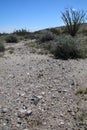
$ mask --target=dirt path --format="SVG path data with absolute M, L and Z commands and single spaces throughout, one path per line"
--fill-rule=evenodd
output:
M 39 55 L 31 53 L 31 49 L 24 46 L 24 43 L 19 43 L 11 46 L 15 48 L 14 54 L 10 54 L 9 55 L 7 51 L 3 58 L 2 56 L 0 59 L 0 126 L 1 130 L 87 130 L 87 120 L 85 120 L 85 124 L 80 124 L 78 120 L 78 116 L 79 106 L 78 104 L 79 98 L 75 93 L 76 89 L 77 89 L 81 86 L 82 86 L 86 87 L 87 83 L 87 59 L 83 60 L 69 60 L 65 61 L 61 60 L 57 60 L 45 55 Z M 85 112 L 87 107 L 86 105 L 87 101 L 85 101 Z

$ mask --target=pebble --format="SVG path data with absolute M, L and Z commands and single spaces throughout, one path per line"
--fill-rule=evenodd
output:
M 63 90 L 63 92 L 69 92 L 69 90 Z
M 42 99 L 42 96 L 36 96 L 40 99 Z
M 29 73 L 26 74 L 29 76 Z
M 41 124 L 45 125 L 48 123 L 44 122 Z
M 2 113 L 7 113 L 8 111 L 8 109 L 6 108 L 2 108 Z
M 33 95 L 31 99 L 31 103 L 34 103 L 32 104 L 37 105 L 40 99 L 39 100 L 38 96 Z
M 61 120 L 59 122 L 59 127 L 63 127 L 64 126 L 64 122 L 65 121 Z
M 27 110 L 25 114 L 26 116 L 30 116 L 32 114 L 32 110 L 30 109 L 28 110 Z
M 45 92 L 41 92 L 42 95 L 45 95 Z

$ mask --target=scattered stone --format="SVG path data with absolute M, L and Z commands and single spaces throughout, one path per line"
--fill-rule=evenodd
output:
M 42 96 L 36 96 L 40 99 L 42 99 Z
M 5 107 L 3 108 L 2 109 L 2 113 L 7 113 L 8 111 L 9 110 Z
M 15 75 L 10 74 L 9 77 L 9 78 L 13 78 L 11 79 L 15 78 Z
M 18 113 L 18 117 L 22 118 L 23 117 L 25 116 L 27 109 L 25 105 L 24 105 L 20 107 Z
M 27 109 L 25 115 L 28 116 L 30 116 L 32 114 L 32 110 L 30 108 L 28 111 Z
M 45 95 L 45 92 L 41 92 L 42 95 Z
M 45 125 L 48 123 L 44 122 L 41 124 Z
M 10 46 L 14 46 L 15 50 L 14 54 L 9 56 L 8 58 L 0 58 L 0 130 L 9 130 L 10 126 L 12 130 L 66 130 L 77 130 L 81 129 L 82 130 L 86 130 L 85 126 L 78 121 L 78 118 L 83 118 L 84 114 L 80 115 L 80 110 L 86 113 L 87 113 L 87 99 L 86 94 L 84 95 L 75 95 L 75 90 L 81 87 L 80 86 L 80 85 L 85 86 L 87 86 L 87 59 L 82 60 L 84 59 L 79 60 L 79 62 L 75 60 L 65 60 L 55 59 L 51 56 L 40 55 L 29 53 L 33 51 L 30 48 L 23 46 L 24 42 L 20 43 L 15 44 L 10 44 Z M 85 123 L 86 127 L 87 121 L 86 122 L 85 118 L 83 123 Z M 76 110 L 77 102 L 78 104 L 78 110 Z M 31 42 L 30 40 L 27 42 Z M 37 124 L 41 124 L 41 126 L 39 125 Z M 33 94 L 34 96 L 31 95 Z M 8 126 L 7 128 L 5 127 Z
M 29 77 L 29 72 L 27 74 Z
M 59 127 L 63 127 L 64 126 L 64 122 L 65 121 L 61 120 L 59 122 Z
M 43 73 L 39 73 L 38 76 L 38 78 L 41 78 L 43 75 Z
M 69 92 L 69 90 L 63 90 L 63 92 Z
M 34 103 L 32 104 L 37 105 L 40 99 L 39 97 L 38 99 L 38 96 L 33 95 L 31 99 L 31 103 Z

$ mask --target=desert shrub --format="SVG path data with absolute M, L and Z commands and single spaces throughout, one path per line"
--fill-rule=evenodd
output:
M 59 35 L 60 34 L 60 30 L 59 30 L 55 28 L 51 28 L 50 31 L 54 34 Z
M 52 45 L 52 41 L 48 41 L 50 42 L 45 42 L 40 45 L 40 47 L 46 50 L 49 50 L 50 51 Z
M 87 88 L 85 89 L 78 89 L 76 92 L 76 94 L 87 94 Z
M 5 47 L 3 43 L 1 41 L 0 44 L 0 52 L 4 52 L 5 51 Z
M 5 40 L 6 40 L 7 43 L 17 43 L 18 41 L 17 37 L 13 35 L 8 35 Z
M 32 33 L 24 35 L 24 39 L 32 39 L 30 40 L 35 39 L 36 39 L 35 35 L 33 34 L 35 33 Z
M 84 58 L 86 55 L 83 53 L 84 49 L 83 51 L 79 43 L 80 42 L 78 42 L 74 39 L 71 37 L 65 37 L 63 38 L 58 38 L 60 39 L 56 42 L 53 53 L 56 58 L 65 59 L 69 59 L 80 58 Z
M 55 39 L 55 35 L 51 32 L 49 31 L 45 31 L 40 35 L 39 39 L 39 43 L 41 43 L 53 40 Z
M 13 34 L 15 34 L 19 36 L 22 36 L 30 34 L 30 32 L 25 29 L 20 29 L 13 32 Z
M 14 53 L 14 49 L 15 51 L 14 47 L 8 47 L 7 49 L 10 54 Z

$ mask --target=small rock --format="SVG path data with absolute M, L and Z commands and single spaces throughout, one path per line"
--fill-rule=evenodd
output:
M 68 90 L 63 90 L 63 92 L 68 92 Z
M 71 82 L 72 87 L 73 86 L 75 85 L 75 81 L 73 79 Z
M 62 93 L 62 90 L 58 90 L 58 93 Z
M 66 68 L 62 67 L 62 71 L 63 70 Z
M 40 99 L 42 99 L 42 96 L 36 96 Z
M 8 109 L 6 108 L 2 108 L 2 113 L 7 113 L 8 111 Z
M 31 104 L 32 103 L 35 105 L 37 105 L 40 99 L 39 100 L 38 96 L 34 96 L 36 95 L 32 96 L 31 100 Z
M 42 95 L 45 95 L 45 92 L 41 92 Z
M 26 112 L 26 116 L 28 116 L 32 114 L 32 110 L 27 110 Z
M 21 107 L 19 108 L 18 117 L 20 117 L 21 118 L 25 116 L 26 112 L 26 111 L 25 107 Z
M 29 73 L 26 74 L 29 76 Z
M 62 119 L 59 124 L 60 127 L 64 126 L 64 121 Z
M 71 112 L 72 116 L 75 116 L 75 113 L 73 112 Z
M 16 124 L 16 127 L 20 127 L 20 124 Z
M 11 79 L 15 78 L 15 75 L 11 75 L 10 73 L 9 78 L 13 78 Z
M 64 125 L 64 122 L 62 121 L 61 120 L 60 125 Z
M 41 124 L 45 125 L 48 123 L 44 122 Z
M 68 107 L 68 112 L 72 112 L 73 111 L 69 108 Z
M 20 108 L 19 111 L 21 114 L 26 112 L 26 109 L 24 109 Z
M 8 124 L 4 123 L 3 122 L 3 126 L 6 126 Z
M 25 94 L 26 93 L 21 93 L 22 98 Z
M 61 112 L 60 117 L 64 117 L 64 116 Z
M 43 75 L 43 73 L 39 73 L 41 74 L 38 74 L 38 78 L 41 78 Z

